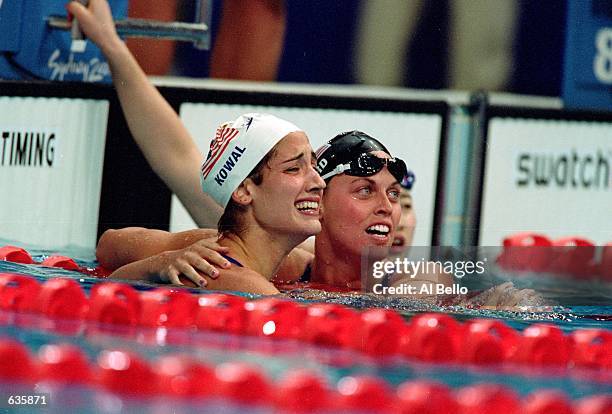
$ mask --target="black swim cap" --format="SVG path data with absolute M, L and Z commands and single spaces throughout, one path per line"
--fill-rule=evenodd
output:
M 323 176 L 337 167 L 338 165 L 347 163 L 358 158 L 361 154 L 368 153 L 375 151 L 383 151 L 391 156 L 389 151 L 380 141 L 361 131 L 355 130 L 353 131 L 345 132 L 337 135 L 317 150 L 316 153 L 317 161 L 316 168 L 319 174 Z M 325 181 L 329 181 L 330 178 Z

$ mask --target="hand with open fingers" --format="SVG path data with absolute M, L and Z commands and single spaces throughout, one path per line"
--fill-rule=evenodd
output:
M 216 279 L 219 275 L 219 271 L 215 266 L 223 269 L 227 269 L 231 266 L 230 262 L 221 255 L 220 252 L 227 252 L 228 248 L 218 245 L 215 239 L 203 239 L 183 249 L 164 252 L 152 258 L 153 262 L 151 273 L 157 275 L 162 282 L 180 285 L 191 285 L 192 281 L 194 286 L 205 287 L 207 282 L 204 276 Z
M 120 40 L 116 31 L 110 7 L 107 0 L 89 0 L 88 6 L 85 6 L 76 1 L 71 1 L 66 5 L 66 9 L 77 19 L 80 27 L 84 34 L 101 48 L 104 50 L 106 46 L 112 45 L 114 41 Z

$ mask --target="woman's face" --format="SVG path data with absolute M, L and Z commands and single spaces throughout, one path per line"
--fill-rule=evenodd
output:
M 412 197 L 409 191 L 402 188 L 400 197 L 401 213 L 401 217 L 395 236 L 393 243 L 393 248 L 401 251 L 412 244 L 412 242 L 416 225 L 416 216 L 413 207 Z
M 307 136 L 302 132 L 294 132 L 283 138 L 276 147 L 276 152 L 263 171 L 263 179 L 260 185 L 250 186 L 252 197 L 252 207 L 255 220 L 263 227 L 284 234 L 295 234 L 300 243 L 306 237 L 319 233 L 321 229 L 320 218 L 320 204 L 325 183 L 314 169 L 315 158 Z
M 334 248 L 346 254 L 355 255 L 362 255 L 367 247 L 385 247 L 375 251 L 385 257 L 394 239 L 394 234 L 400 220 L 401 211 L 400 204 L 400 185 L 385 167 L 377 174 L 367 177 L 357 177 L 344 174 L 333 177 L 325 190 L 323 212 L 323 229 Z M 375 154 L 383 158 L 388 158 L 387 153 Z

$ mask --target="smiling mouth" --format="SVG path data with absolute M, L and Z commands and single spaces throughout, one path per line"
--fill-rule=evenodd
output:
M 390 234 L 390 230 L 389 226 L 381 224 L 377 224 L 369 227 L 366 229 L 366 233 L 376 236 L 381 237 L 386 237 Z
M 295 203 L 295 208 L 296 206 L 297 210 L 304 214 L 311 215 L 318 215 L 319 211 L 319 203 L 315 201 L 303 201 L 301 202 Z

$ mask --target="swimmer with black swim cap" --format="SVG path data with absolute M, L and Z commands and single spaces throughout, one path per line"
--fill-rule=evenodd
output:
M 390 151 L 379 141 L 362 131 L 350 131 L 337 136 L 317 150 L 317 170 L 327 183 L 337 174 L 344 173 L 355 176 L 361 175 L 365 176 L 372 175 L 381 170 L 386 165 L 390 172 L 398 181 L 402 187 L 400 198 L 401 212 L 400 222 L 396 230 L 392 245 L 399 251 L 411 244 L 416 224 L 416 219 L 412 205 L 412 197 L 410 192 L 415 182 L 415 174 L 406 168 L 405 162 L 398 158 L 392 158 L 387 160 L 376 157 L 372 152 L 381 151 L 390 155 Z
M 370 247 L 381 247 L 375 250 L 380 257 L 371 257 L 372 261 L 383 259 L 388 253 L 388 248 L 392 245 L 401 214 L 399 201 L 402 185 L 411 187 L 414 182 L 414 174 L 408 170 L 404 161 L 391 155 L 389 151 L 380 141 L 362 131 L 351 131 L 337 135 L 316 151 L 317 161 L 316 169 L 327 184 L 323 199 L 322 231 L 315 239 L 315 255 L 307 274 L 312 282 L 352 288 L 359 288 L 363 253 Z M 305 282 L 307 276 L 300 279 Z
M 404 161 L 398 158 L 384 157 L 379 154 L 384 153 L 389 155 L 390 151 L 378 140 L 363 132 L 355 130 L 337 135 L 317 150 L 317 170 L 323 179 L 328 182 L 335 176 L 343 173 L 348 175 L 366 177 L 377 173 L 386 166 L 389 171 L 398 181 L 401 186 L 410 190 L 415 182 L 415 174 L 408 170 Z

